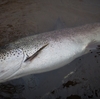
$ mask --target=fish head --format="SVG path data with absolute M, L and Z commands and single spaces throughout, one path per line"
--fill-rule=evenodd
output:
M 21 67 L 22 62 L 24 59 L 24 55 L 22 50 L 21 49 L 17 49 L 7 50 L 1 49 L 0 52 L 0 82 L 3 82 L 9 80 Z

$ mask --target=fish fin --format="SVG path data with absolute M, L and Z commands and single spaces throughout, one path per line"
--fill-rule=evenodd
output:
M 31 61 L 44 49 L 48 44 L 47 44 L 43 46 L 32 55 L 30 57 L 27 55 L 28 56 L 25 60 L 24 62 Z

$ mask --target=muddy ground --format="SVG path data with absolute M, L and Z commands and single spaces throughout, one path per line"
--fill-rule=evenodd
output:
M 19 38 L 36 33 L 41 33 L 46 31 L 50 31 L 56 29 L 57 25 L 60 21 L 60 27 L 64 27 L 63 28 L 67 27 L 71 27 L 80 25 L 88 23 L 91 23 L 100 22 L 100 1 L 98 0 L 74 0 L 76 1 L 72 0 L 0 0 L 0 45 L 5 45 L 3 44 L 11 42 Z

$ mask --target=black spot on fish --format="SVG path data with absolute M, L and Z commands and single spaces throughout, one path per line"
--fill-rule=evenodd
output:
M 26 49 L 24 52 L 26 53 Z
M 5 60 L 7 58 L 2 59 Z
M 9 56 L 7 53 L 7 58 Z
M 20 54 L 19 52 L 18 55 Z

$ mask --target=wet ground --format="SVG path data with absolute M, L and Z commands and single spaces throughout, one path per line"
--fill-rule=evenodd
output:
M 59 27 L 71 27 L 80 25 L 88 23 L 91 23 L 100 22 L 100 1 L 98 0 L 74 0 L 76 1 L 72 0 L 0 0 L 0 39 L 0 43 L 1 41 L 0 45 L 6 43 L 10 42 L 21 37 L 34 34 L 35 33 L 41 33 L 46 31 L 50 31 L 56 29 L 57 25 L 59 22 L 62 23 Z
M 53 30 L 69 27 L 73 27 L 78 26 L 89 23 L 93 23 L 100 22 L 100 0 L 0 0 L 0 46 L 4 46 L 3 45 L 18 39 L 26 36 Z M 95 53 L 97 52 L 94 52 L 77 59 L 68 65 L 60 69 L 49 72 L 36 75 L 32 75 L 15 80 L 1 84 L 0 87 L 0 99 L 91 99 L 99 99 L 100 97 L 100 84 L 99 86 L 100 78 L 100 61 L 99 63 L 100 57 Z

